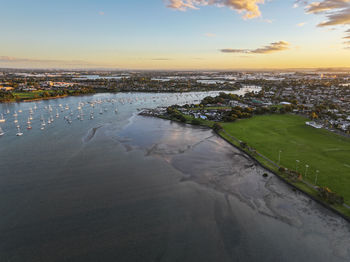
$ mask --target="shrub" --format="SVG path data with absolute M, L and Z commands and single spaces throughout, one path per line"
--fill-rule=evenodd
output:
M 338 195 L 330 190 L 329 188 L 325 187 L 321 187 L 317 190 L 319 190 L 319 194 L 322 199 L 323 197 L 323 199 L 331 204 L 337 204 L 341 205 L 344 203 L 344 199 L 342 196 Z
M 187 120 L 186 119 L 183 115 L 179 115 L 178 118 L 180 121 L 185 123 Z
M 214 131 L 218 132 L 222 130 L 223 129 L 221 125 L 218 123 L 214 123 L 213 128 Z
M 279 167 L 279 171 L 283 173 L 287 170 L 283 167 Z
M 194 119 L 190 122 L 194 125 L 200 125 L 201 123 L 199 119 Z
M 247 143 L 245 142 L 240 142 L 240 146 L 243 148 L 246 148 L 247 147 Z

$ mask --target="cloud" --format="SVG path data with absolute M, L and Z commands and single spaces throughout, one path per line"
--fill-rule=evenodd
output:
M 10 63 L 21 62 L 52 62 L 58 62 L 55 60 L 46 60 L 34 59 L 22 58 L 7 56 L 0 56 L 0 62 L 6 62 Z
M 317 25 L 320 27 L 328 26 L 345 25 L 350 25 L 350 6 L 349 4 L 349 8 L 347 8 L 340 10 L 336 12 L 332 12 L 332 13 L 326 15 L 326 16 L 328 20 Z
M 321 2 L 312 2 L 306 6 L 306 9 L 307 13 L 320 13 L 333 10 L 338 9 L 349 7 L 350 0 L 324 0 Z
M 23 58 L 7 56 L 0 56 L 0 63 L 3 65 L 23 65 L 28 66 L 26 65 L 36 66 L 40 65 L 55 66 L 81 66 L 92 65 L 88 62 L 79 60 L 72 60 L 68 61 L 62 60 L 55 60 L 37 59 Z
M 290 45 L 288 42 L 282 41 L 278 41 L 280 42 L 275 42 L 263 47 L 255 49 L 221 49 L 220 51 L 224 53 L 228 53 L 253 54 L 268 54 L 281 51 L 288 50 Z
M 324 0 L 322 1 L 297 1 L 298 4 L 301 3 L 305 6 L 306 13 L 311 14 L 320 14 L 325 16 L 327 20 L 318 24 L 318 27 L 333 26 L 342 25 L 346 25 L 350 24 L 350 0 Z
M 189 9 L 198 9 L 202 6 L 214 5 L 220 7 L 227 7 L 237 11 L 237 12 L 242 13 L 245 19 L 250 19 L 262 16 L 259 8 L 259 4 L 264 4 L 265 0 L 165 0 L 167 3 L 167 7 L 178 10 L 185 11 Z
M 157 61 L 168 61 L 173 59 L 167 58 L 153 58 L 150 60 Z
M 269 23 L 269 24 L 273 23 L 273 20 L 269 19 L 263 19 L 263 22 Z
M 302 27 L 307 23 L 303 22 L 300 22 L 302 23 L 298 23 L 297 25 L 298 27 Z
M 311 14 L 315 14 L 324 15 L 326 19 L 322 22 L 317 25 L 319 27 L 328 27 L 345 26 L 350 25 L 350 0 L 329 0 L 315 1 L 297 0 L 296 3 L 297 5 L 301 4 L 305 6 L 306 13 Z M 343 39 L 350 39 L 350 29 L 346 31 L 347 35 Z M 344 44 L 349 45 L 349 42 L 345 42 Z
M 203 35 L 210 38 L 217 36 L 215 34 L 211 33 L 207 33 Z
M 345 31 L 346 34 L 343 38 L 343 39 L 350 40 L 350 29 L 349 29 Z M 350 48 L 350 45 L 349 46 Z

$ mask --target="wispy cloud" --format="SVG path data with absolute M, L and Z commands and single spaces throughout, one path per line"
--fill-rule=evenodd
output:
M 244 18 L 247 19 L 255 18 L 261 16 L 261 12 L 259 8 L 259 4 L 264 4 L 265 0 L 163 0 L 167 3 L 167 7 L 178 10 L 185 11 L 189 9 L 198 9 L 202 6 L 214 5 L 220 7 L 227 7 L 237 11 L 237 12 L 242 13 Z
M 307 23 L 303 22 L 300 22 L 302 23 L 298 23 L 297 25 L 298 27 L 302 27 Z
M 301 4 L 305 6 L 306 13 L 311 14 L 316 14 L 323 15 L 327 19 L 316 26 L 320 27 L 326 27 L 345 26 L 350 25 L 350 0 L 327 0 L 317 1 L 297 0 L 295 4 Z M 347 38 L 350 37 L 350 30 L 348 30 L 345 39 L 349 39 Z M 349 42 L 345 42 L 346 45 L 349 45 Z
M 305 7 L 306 13 L 311 14 L 320 14 L 325 16 L 327 20 L 318 24 L 319 27 L 331 26 L 342 25 L 346 25 L 350 24 L 350 0 L 324 0 L 322 1 L 302 1 Z
M 327 26 L 346 25 L 350 25 L 350 5 L 349 8 L 343 9 L 336 12 L 332 13 L 326 15 L 328 20 L 319 24 L 318 26 L 321 27 Z
M 92 64 L 90 63 L 85 61 L 79 60 L 53 60 L 24 58 L 7 56 L 0 56 L 0 63 L 3 65 L 28 65 L 37 66 L 41 65 L 52 66 L 87 66 Z
M 150 60 L 157 61 L 168 61 L 173 59 L 170 58 L 153 58 Z
M 306 9 L 307 12 L 310 13 L 320 13 L 333 10 L 345 8 L 349 7 L 350 0 L 324 0 L 320 2 L 316 1 L 314 1 L 309 4 L 307 4 Z M 306 2 L 305 0 L 304 3 Z
M 204 36 L 211 38 L 215 37 L 216 35 L 212 33 L 205 33 Z
M 254 49 L 221 49 L 220 51 L 224 53 L 228 53 L 251 54 L 268 54 L 276 52 L 284 51 L 289 49 L 290 45 L 288 42 L 284 41 L 280 41 L 278 42 L 274 42 L 266 46 L 260 48 Z
M 305 7 L 306 13 L 311 14 L 321 14 L 325 16 L 327 20 L 317 25 L 320 27 L 326 26 L 345 25 L 350 24 L 350 0 L 334 0 L 312 1 L 307 1 L 303 0 L 301 1 L 297 0 L 297 3 L 302 3 Z

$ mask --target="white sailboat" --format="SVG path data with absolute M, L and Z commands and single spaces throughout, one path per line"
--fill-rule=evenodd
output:
M 0 123 L 4 123 L 6 120 L 3 115 L 4 114 L 1 114 L 0 121 Z
M 45 124 L 46 126 L 45 121 L 43 118 L 41 126 L 41 130 L 44 130 L 45 128 Z
M 22 136 L 23 134 L 21 131 L 19 126 L 18 125 L 17 130 L 16 136 Z

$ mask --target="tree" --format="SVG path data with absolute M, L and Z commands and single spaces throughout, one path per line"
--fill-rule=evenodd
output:
M 214 123 L 213 128 L 214 131 L 217 132 L 221 131 L 223 128 L 219 123 Z

